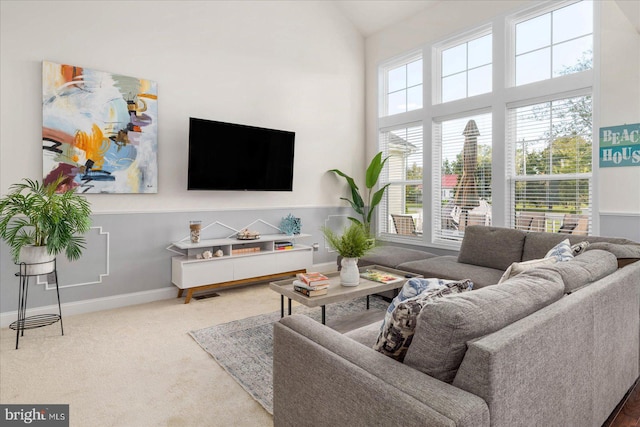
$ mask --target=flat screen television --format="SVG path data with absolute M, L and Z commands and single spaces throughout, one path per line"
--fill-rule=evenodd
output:
M 292 191 L 293 178 L 295 132 L 256 127 L 194 118 L 190 118 L 188 169 L 188 190 L 274 191 Z

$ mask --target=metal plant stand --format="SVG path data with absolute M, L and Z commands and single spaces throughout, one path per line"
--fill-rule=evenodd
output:
M 36 277 L 41 274 L 28 274 L 28 267 L 33 266 L 38 264 L 32 264 L 22 263 L 18 264 L 20 268 L 18 273 L 14 274 L 19 278 L 19 295 L 18 320 L 10 324 L 10 329 L 16 330 L 16 349 L 18 349 L 19 341 L 20 336 L 24 336 L 24 330 L 33 329 L 50 325 L 60 321 L 62 335 L 64 335 L 58 282 L 56 260 L 54 259 L 54 264 L 53 271 L 46 274 L 54 274 L 58 305 L 59 310 L 58 314 L 43 314 L 26 317 L 27 300 L 29 283 L 31 277 Z

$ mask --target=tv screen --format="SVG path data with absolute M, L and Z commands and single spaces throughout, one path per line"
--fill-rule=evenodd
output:
M 195 118 L 190 118 L 188 173 L 188 190 L 232 190 L 255 191 L 292 191 L 295 133 L 293 132 L 228 123 Z

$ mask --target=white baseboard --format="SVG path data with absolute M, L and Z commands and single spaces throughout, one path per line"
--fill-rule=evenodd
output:
M 176 298 L 178 289 L 174 286 L 147 291 L 123 294 L 111 296 L 61 304 L 63 318 L 67 316 L 117 308 L 140 304 L 167 299 Z M 57 313 L 58 309 L 57 305 L 44 306 L 31 308 L 27 308 L 27 316 L 53 313 Z M 0 328 L 4 328 L 8 326 L 17 319 L 17 311 L 0 313 Z M 337 266 L 335 262 L 327 262 L 312 265 L 313 271 L 328 272 L 337 271 Z
M 61 306 L 63 318 L 67 316 L 117 308 L 140 304 L 167 299 L 176 298 L 177 294 L 177 288 L 173 286 L 154 290 L 123 294 L 107 297 L 86 300 L 68 303 L 63 303 Z M 48 306 L 36 307 L 31 309 L 27 307 L 27 316 L 51 313 L 57 313 L 58 309 L 57 305 L 50 305 Z M 8 326 L 17 319 L 17 311 L 0 313 L 0 328 L 4 328 Z

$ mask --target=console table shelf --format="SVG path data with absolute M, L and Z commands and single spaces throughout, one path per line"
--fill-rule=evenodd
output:
M 184 303 L 189 303 L 194 292 L 283 277 L 305 271 L 311 267 L 313 258 L 311 246 L 296 243 L 297 239 L 311 237 L 308 233 L 291 236 L 284 234 L 268 234 L 254 240 L 242 240 L 231 238 L 201 240 L 198 244 L 187 241 L 173 242 L 167 249 L 180 255 L 172 257 L 172 283 L 179 288 L 178 297 L 183 295 L 184 290 L 188 290 Z M 224 256 L 203 259 L 196 256 L 207 250 L 214 253 L 220 249 Z M 283 250 L 277 249 L 276 242 L 292 242 L 291 248 Z

